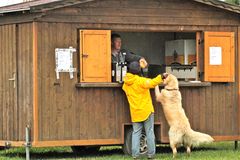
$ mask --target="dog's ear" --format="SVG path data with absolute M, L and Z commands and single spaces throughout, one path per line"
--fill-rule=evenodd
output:
M 172 74 L 168 74 L 164 80 L 164 84 L 168 85 L 166 84 L 168 84 L 170 79 L 171 79 Z
M 170 88 L 174 89 L 178 89 L 178 81 L 176 77 L 174 75 L 170 74 L 167 78 L 167 86 Z

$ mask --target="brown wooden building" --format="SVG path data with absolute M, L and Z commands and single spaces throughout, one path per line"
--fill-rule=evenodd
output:
M 180 39 L 196 39 L 196 64 L 200 83 L 180 82 L 180 88 L 183 98 L 182 103 L 193 129 L 212 135 L 216 141 L 230 140 L 235 141 L 240 140 L 240 43 L 240 7 L 213 0 L 94 0 L 52 0 L 47 2 L 43 0 L 39 0 L 0 8 L 0 121 L 0 145 L 22 146 L 25 140 L 25 127 L 29 124 L 31 131 L 31 142 L 33 147 L 58 146 L 119 145 L 124 144 L 124 138 L 131 125 L 128 104 L 120 84 L 111 82 L 110 32 L 121 34 L 125 47 L 145 57 L 150 64 L 164 64 L 164 45 L 166 41 Z M 73 65 L 77 70 L 71 80 L 68 73 L 60 73 L 60 79 L 56 78 L 55 48 L 69 48 L 70 45 L 78 50 L 73 55 Z M 168 127 L 160 105 L 154 101 L 155 111 L 155 131 L 158 142 L 168 143 Z M 221 64 L 212 66 L 209 62 L 209 49 L 212 45 L 222 47 L 221 58 Z M 84 55 L 87 51 L 89 55 Z

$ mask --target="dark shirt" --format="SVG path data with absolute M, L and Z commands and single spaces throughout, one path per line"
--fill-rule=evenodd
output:
M 138 55 L 132 53 L 125 50 L 122 50 L 118 53 L 113 51 L 112 54 L 112 63 L 122 63 L 126 62 L 129 63 L 135 61 L 139 61 L 142 57 Z

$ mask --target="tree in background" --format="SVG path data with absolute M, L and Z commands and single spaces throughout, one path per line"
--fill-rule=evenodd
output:
M 222 0 L 224 1 L 231 4 L 240 5 L 240 0 Z

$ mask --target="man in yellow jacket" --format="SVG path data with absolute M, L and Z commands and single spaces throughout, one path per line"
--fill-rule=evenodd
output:
M 153 88 L 163 82 L 163 79 L 167 77 L 167 74 L 159 75 L 155 78 L 151 79 L 139 76 L 141 72 L 141 68 L 139 62 L 133 62 L 129 64 L 129 69 L 124 79 L 123 89 L 125 92 L 129 103 L 130 109 L 131 118 L 133 127 L 132 140 L 132 155 L 134 159 L 138 158 L 140 154 L 140 138 L 143 126 L 144 126 L 147 138 L 148 154 L 148 158 L 151 159 L 154 157 L 155 153 L 155 146 L 154 123 L 154 110 L 150 93 L 150 88 Z

